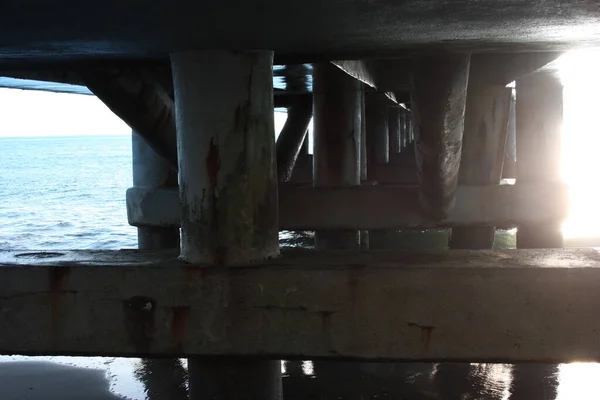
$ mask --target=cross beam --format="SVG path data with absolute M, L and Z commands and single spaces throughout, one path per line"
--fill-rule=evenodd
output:
M 284 252 L 283 257 L 256 265 L 213 268 L 187 264 L 171 253 L 132 251 L 72 251 L 57 253 L 0 252 L 0 353 L 135 356 L 262 356 L 276 358 L 349 358 L 369 360 L 518 362 L 527 361 L 552 362 L 578 360 L 600 361 L 600 291 L 600 251 L 592 249 L 580 250 L 556 250 L 408 252 L 300 251 Z

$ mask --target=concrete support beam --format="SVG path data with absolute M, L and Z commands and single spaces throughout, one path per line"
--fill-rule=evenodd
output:
M 116 69 L 83 69 L 76 71 L 83 83 L 110 109 L 142 137 L 154 151 L 166 160 L 172 168 L 177 169 L 177 152 L 174 107 L 173 100 L 169 94 L 160 84 L 150 70 L 138 69 L 114 68 Z
M 533 73 L 559 58 L 564 53 L 553 51 L 551 52 L 531 52 L 509 53 L 494 53 L 473 54 L 471 61 L 471 79 L 479 84 L 489 86 L 495 85 L 504 86 L 520 78 Z
M 469 186 L 458 186 L 456 206 L 445 220 L 433 220 L 420 212 L 418 186 L 388 186 L 380 185 L 356 187 L 318 188 L 289 185 L 281 185 L 279 189 L 279 230 L 389 229 L 426 228 L 461 226 L 492 226 L 508 228 L 523 224 L 539 223 L 558 215 L 567 217 L 567 189 L 563 184 L 549 184 Z M 135 213 L 129 216 L 131 225 L 152 226 L 179 226 L 178 195 L 175 190 L 146 190 L 137 187 L 128 192 L 129 209 L 143 208 L 145 204 L 162 204 L 163 213 Z
M 353 78 L 373 88 L 377 88 L 377 77 L 376 73 L 377 61 L 373 60 L 341 60 L 337 61 L 332 61 L 331 63 Z
M 385 164 L 389 162 L 389 139 L 388 116 L 389 99 L 382 93 L 370 92 L 365 93 L 366 120 L 367 158 L 368 164 Z
M 408 163 L 397 159 L 395 163 L 381 165 L 373 164 L 369 164 L 368 179 L 371 182 L 376 182 L 379 184 L 389 184 L 414 185 L 418 184 L 418 177 L 416 164 L 412 163 Z M 408 151 L 403 153 L 408 155 L 410 150 L 413 150 L 414 155 L 414 149 L 412 146 L 407 148 Z
M 600 253 L 596 249 L 562 250 L 390 252 L 334 252 L 294 251 L 280 259 L 265 261 L 262 266 L 227 268 L 190 265 L 173 254 L 133 251 L 92 251 L 57 253 L 5 252 L 0 255 L 0 346 L 1 354 L 147 356 L 264 356 L 275 357 L 423 361 L 512 362 L 599 361 L 600 322 L 596 317 L 600 312 Z
M 411 110 L 415 127 L 417 164 L 419 173 L 420 199 L 423 211 L 433 218 L 444 219 L 453 207 L 458 179 L 468 82 L 470 59 L 470 55 L 453 55 L 449 56 L 420 58 L 413 73 L 414 87 L 411 93 Z
M 360 179 L 362 111 L 362 98 L 363 94 L 360 82 L 346 75 L 337 68 L 329 64 L 316 64 L 313 73 L 314 111 L 314 130 L 313 183 L 314 187 L 339 187 L 360 185 Z M 318 249 L 351 249 L 360 247 L 360 236 L 358 231 L 315 232 L 315 244 Z
M 182 237 L 181 258 L 187 262 L 202 263 L 207 267 L 215 267 L 225 271 L 240 263 L 246 264 L 279 256 L 278 230 L 277 175 L 275 157 L 272 72 L 273 66 L 273 52 L 197 51 L 171 54 L 175 98 L 179 160 Z M 282 398 L 280 362 L 276 360 L 251 359 L 214 362 L 191 357 L 188 361 L 190 377 L 190 399 L 256 399 L 277 400 Z M 195 311 L 181 307 L 177 315 L 192 315 Z M 222 286 L 214 293 L 218 296 L 225 293 Z M 185 330 L 186 322 L 182 321 L 181 331 Z M 232 323 L 233 329 L 242 324 Z
M 486 185 L 499 184 L 505 155 L 509 120 L 511 95 L 512 89 L 501 86 L 488 86 L 470 79 L 468 89 L 461 161 L 459 173 L 459 185 Z M 450 248 L 465 249 L 491 249 L 494 243 L 495 227 L 458 227 L 452 229 L 449 244 Z
M 291 178 L 296 162 L 306 138 L 308 129 L 312 116 L 312 111 L 313 107 L 311 98 L 304 97 L 297 100 L 293 106 L 288 109 L 288 114 L 287 119 L 277 140 L 276 148 L 278 182 L 289 182 Z
M 528 76 L 517 81 L 516 93 L 516 126 L 517 148 L 517 183 L 522 184 L 533 182 L 557 182 L 560 178 L 560 153 L 563 110 L 563 88 L 558 78 L 550 73 L 539 73 Z M 517 248 L 549 248 L 562 247 L 563 241 L 561 226 L 563 215 L 557 215 L 549 218 L 545 223 L 520 226 L 517 233 Z
M 301 187 L 291 188 L 281 187 L 279 195 L 280 203 L 280 229 L 299 230 L 366 229 L 372 230 L 383 229 L 419 229 L 460 226 L 493 226 L 508 228 L 546 220 L 549 216 L 558 215 L 567 216 L 567 192 L 565 187 L 559 184 L 543 185 L 523 186 L 513 185 L 467 186 L 460 186 L 456 192 L 456 204 L 445 219 L 435 220 L 422 213 L 420 207 L 418 186 L 370 186 L 339 188 L 311 188 Z

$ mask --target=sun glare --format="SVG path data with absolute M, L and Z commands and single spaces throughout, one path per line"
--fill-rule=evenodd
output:
M 564 114 L 561 170 L 563 179 L 570 187 L 570 215 L 563 225 L 563 233 L 566 238 L 587 237 L 600 236 L 600 185 L 596 182 L 597 173 L 600 169 L 600 157 L 598 153 L 600 146 L 600 102 L 598 96 L 600 92 L 600 50 L 578 50 L 567 53 L 558 60 L 560 77 L 564 86 Z

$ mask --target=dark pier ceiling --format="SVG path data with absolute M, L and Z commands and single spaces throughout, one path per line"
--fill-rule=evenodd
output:
M 160 57 L 177 50 L 213 48 L 246 49 L 271 49 L 288 56 L 355 58 L 394 56 L 399 52 L 456 51 L 468 50 L 509 52 L 562 50 L 574 44 L 600 44 L 600 4 L 594 1 L 546 0 L 425 0 L 417 1 L 395 0 L 258 0 L 193 1 L 189 0 L 108 0 L 92 2 L 76 0 L 65 0 L 58 2 L 26 0 L 8 0 L 3 2 L 0 17 L 0 55 L 2 59 L 45 61 L 96 57 L 103 58 Z

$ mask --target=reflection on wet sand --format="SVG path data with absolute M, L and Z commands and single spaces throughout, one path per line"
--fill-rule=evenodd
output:
M 542 399 L 547 400 L 556 400 L 558 382 L 557 365 L 524 364 L 518 365 L 496 364 L 442 363 L 438 364 L 416 363 L 363 363 L 314 361 L 314 376 L 303 375 L 297 368 L 292 370 L 288 369 L 284 382 L 284 394 L 286 399 L 346 399 L 351 400 L 383 398 L 425 400 L 433 399 L 448 400 L 465 400 L 469 399 L 492 400 Z M 567 395 L 561 400 L 582 398 Z
M 364 363 L 316 360 L 312 361 L 294 360 L 285 362 L 283 370 L 283 382 L 284 400 L 316 399 L 321 400 L 364 400 L 368 399 L 429 400 L 583 400 L 600 398 L 600 363 L 578 363 L 557 365 L 527 364 L 512 365 L 506 364 L 448 363 Z M 0 358 L 0 400 L 82 399 L 103 400 L 129 399 L 136 400 L 188 400 L 187 368 L 185 360 L 64 357 L 38 357 L 4 356 Z
M 146 358 L 140 360 L 139 367 L 135 370 L 135 375 L 138 380 L 142 382 L 145 388 L 146 398 L 149 400 L 171 400 L 186 399 L 188 396 L 188 385 L 187 372 L 179 359 L 152 359 Z

